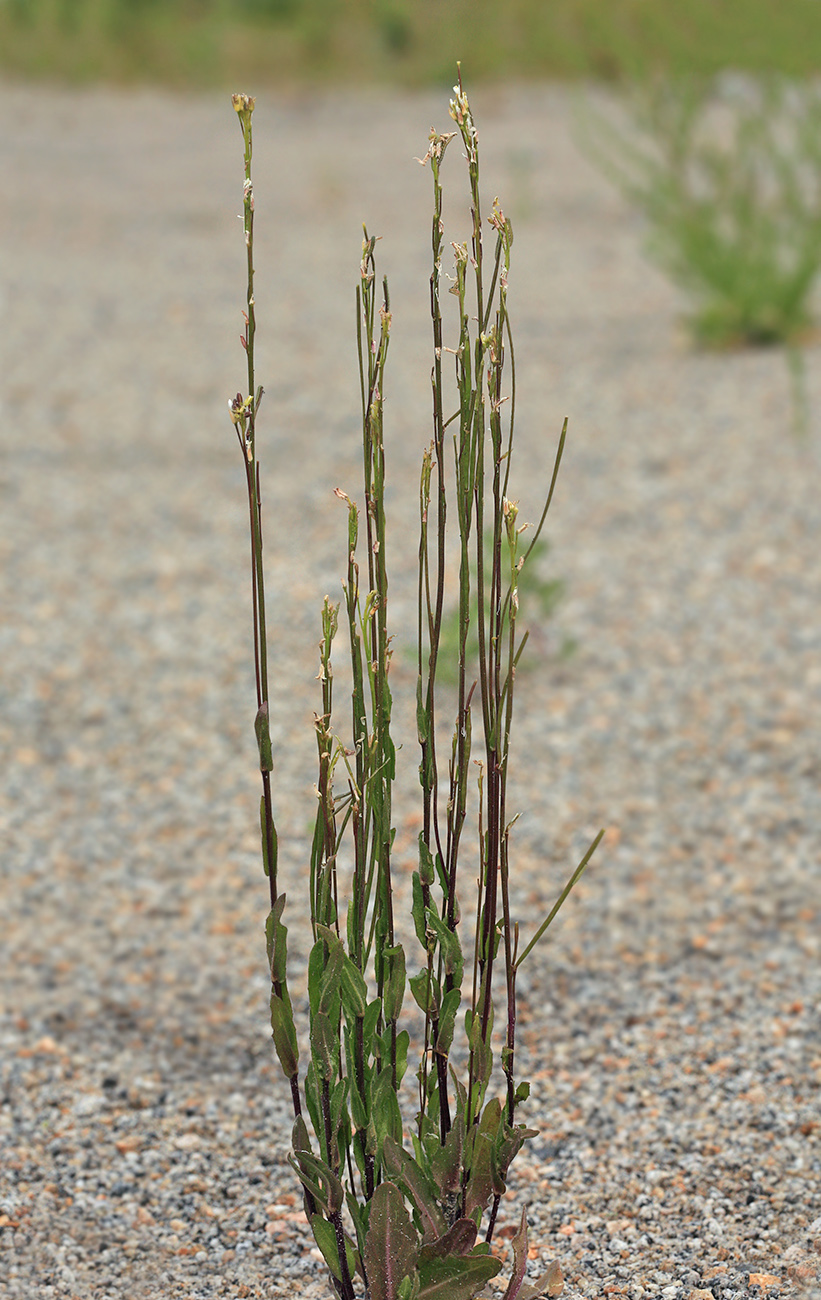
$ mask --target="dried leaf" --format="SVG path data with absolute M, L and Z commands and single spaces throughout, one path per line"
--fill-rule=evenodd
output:
M 513 1269 L 507 1288 L 504 1293 L 503 1300 L 515 1300 L 520 1294 L 526 1271 L 528 1254 L 528 1237 L 526 1207 L 523 1206 L 519 1228 L 512 1240 L 512 1245 L 514 1258 Z
M 548 1268 L 535 1283 L 529 1283 L 521 1288 L 517 1300 L 539 1300 L 545 1296 L 552 1298 L 560 1296 L 563 1290 L 564 1282 L 562 1270 L 558 1261 L 553 1261 Z

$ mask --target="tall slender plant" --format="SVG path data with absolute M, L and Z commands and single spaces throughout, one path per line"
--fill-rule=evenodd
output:
M 543 527 L 555 487 L 567 429 L 563 428 L 544 509 L 529 545 L 523 546 L 517 506 L 509 496 L 515 406 L 514 354 L 507 300 L 513 230 L 497 201 L 488 220 L 496 241 L 492 258 L 484 256 L 477 134 L 461 78 L 449 106 L 457 130 L 430 134 L 426 158 L 433 176 L 431 307 L 433 336 L 433 439 L 421 458 L 417 708 L 422 812 L 418 869 L 413 876 L 412 920 L 422 955 L 420 970 L 409 978 L 394 921 L 392 795 L 397 760 L 392 736 L 383 410 L 391 320 L 387 281 L 378 296 L 374 237 L 365 232 L 356 301 L 363 439 L 364 527 L 355 501 L 337 489 L 347 508 L 347 567 L 341 604 L 323 603 L 320 650 L 322 711 L 317 719 L 318 801 L 310 864 L 309 1060 L 302 1071 L 287 983 L 285 897 L 278 892 L 272 799 L 261 508 L 256 422 L 262 396 L 254 375 L 253 188 L 251 175 L 253 98 L 234 95 L 245 147 L 244 224 L 247 259 L 247 296 L 242 343 L 247 355 L 248 397 L 238 394 L 229 404 L 245 466 L 249 507 L 258 740 L 263 789 L 260 810 L 263 861 L 271 893 L 266 932 L 271 978 L 271 1019 L 275 1048 L 292 1093 L 294 1116 L 291 1162 L 302 1184 L 306 1215 L 339 1300 L 471 1300 L 503 1267 L 490 1248 L 510 1163 L 533 1131 L 515 1120 L 530 1087 L 516 1078 L 516 980 L 519 969 L 553 920 L 592 856 L 601 832 L 574 871 L 548 916 L 524 944 L 511 909 L 508 777 L 516 669 L 526 641 L 517 628 L 518 580 Z M 446 347 L 442 304 L 444 235 L 441 166 L 449 143 L 458 134 L 464 147 L 471 185 L 470 241 L 455 245 L 455 348 Z M 459 550 L 459 662 L 452 741 L 440 757 L 439 661 L 445 605 L 449 514 L 455 509 Z M 471 798 L 474 709 L 482 729 L 472 873 L 478 884 L 466 940 L 458 877 Z M 418 1111 L 414 1125 L 403 1125 L 400 1097 L 412 1039 L 401 1015 L 408 987 L 424 1019 L 417 1074 Z M 527 1227 L 525 1212 L 513 1242 L 514 1264 L 504 1300 L 560 1294 L 561 1271 L 556 1261 L 535 1284 L 526 1285 Z M 338 738 L 333 690 L 333 647 L 342 619 L 352 671 L 351 723 L 347 743 Z M 494 1013 L 500 998 L 506 1011 L 500 1052 L 504 1098 L 487 1097 L 494 1064 Z M 479 674 L 470 681 L 468 638 L 472 609 L 478 628 Z M 455 411 L 446 402 L 446 357 L 455 370 Z M 338 869 L 343 843 L 350 845 L 351 874 Z M 453 1049 L 460 1009 L 464 1036 L 462 1051 Z M 356 559 L 362 531 L 368 569 Z

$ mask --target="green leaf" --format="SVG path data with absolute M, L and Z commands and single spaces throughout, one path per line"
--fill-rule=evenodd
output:
M 309 1060 L 305 1076 L 305 1094 L 307 1107 L 315 1134 L 320 1134 L 324 1127 L 321 1114 L 317 1077 L 313 1061 Z
M 453 1038 L 456 1015 L 461 1002 L 461 992 L 459 988 L 452 988 L 443 998 L 435 1047 L 436 1051 L 446 1057 L 449 1053 Z
M 387 1135 L 383 1147 L 383 1161 L 388 1176 L 401 1187 L 407 1199 L 411 1201 L 420 1221 L 423 1241 L 434 1241 L 445 1233 L 446 1225 L 436 1200 L 435 1189 L 419 1164 L 394 1138 Z
M 372 1090 L 371 1107 L 371 1117 L 375 1127 L 377 1150 L 381 1157 L 384 1141 L 388 1135 L 392 1136 L 398 1144 L 402 1141 L 402 1123 L 398 1100 L 393 1085 L 392 1067 L 388 1064 L 380 1073 Z
M 342 1271 L 340 1265 L 336 1232 L 332 1224 L 321 1215 L 316 1214 L 311 1217 L 311 1227 L 318 1246 L 333 1275 L 338 1281 L 342 1281 Z M 345 1246 L 349 1276 L 353 1276 L 357 1269 L 358 1259 L 352 1244 L 345 1235 Z
M 419 844 L 419 858 L 420 864 L 419 875 L 420 883 L 428 886 L 434 883 L 435 875 L 434 860 L 430 849 L 423 837 L 423 832 L 420 832 L 418 844 Z
M 347 1014 L 355 1018 L 364 1017 L 367 1006 L 367 984 L 361 973 L 349 956 L 345 954 L 343 958 L 341 977 L 341 996 L 342 1004 Z
M 429 1154 L 432 1175 L 440 1191 L 445 1194 L 453 1194 L 461 1189 L 465 1125 L 463 1108 L 460 1108 L 443 1146 L 437 1142 Z
M 419 1283 L 418 1274 L 413 1276 L 405 1278 L 399 1287 L 398 1294 L 398 1300 L 418 1300 L 419 1290 Z
M 493 1061 L 493 1056 L 491 1044 L 494 1020 L 494 1008 L 491 1000 L 486 1036 L 482 1035 L 482 1018 L 478 1010 L 474 1015 L 470 1011 L 466 1012 L 465 1022 L 466 1032 L 473 1055 L 473 1074 L 474 1082 L 480 1085 L 478 1095 L 481 1103 L 491 1076 Z M 480 988 L 479 1005 L 483 1005 L 486 973 Z M 473 1097 L 477 1096 L 475 1087 Z
M 465 1198 L 465 1215 L 470 1218 L 477 1210 L 483 1214 L 494 1190 L 493 1154 L 496 1137 L 502 1119 L 501 1106 L 498 1098 L 493 1098 L 486 1106 L 477 1129 L 473 1129 L 473 1143 L 470 1155 L 470 1169 Z
M 346 1078 L 341 1078 L 336 1084 L 332 1092 L 330 1105 L 331 1115 L 331 1123 L 333 1131 L 338 1131 L 342 1117 L 349 1086 L 349 1080 Z
M 360 1093 L 355 1062 L 355 1038 L 354 1031 L 346 1026 L 344 1030 L 347 1068 L 350 1085 L 350 1106 L 354 1127 L 358 1129 L 366 1127 L 368 1120 L 368 1101 L 370 1094 L 370 1082 L 373 1074 L 372 1067 L 365 1066 L 363 1072 L 363 1093 Z
M 286 995 L 282 998 L 272 990 L 270 1004 L 272 1035 L 276 1052 L 285 1076 L 290 1079 L 298 1072 L 298 1049 L 296 1032 L 291 1005 Z
M 311 1016 L 319 1010 L 319 1001 L 323 974 L 325 967 L 325 945 L 320 939 L 312 947 L 309 955 L 308 968 L 308 987 Z
M 497 1131 L 493 1154 L 494 1190 L 502 1194 L 505 1189 L 505 1179 L 510 1165 L 526 1140 L 533 1137 L 539 1136 L 539 1130 L 528 1128 L 523 1125 L 509 1126 L 505 1120 Z
M 372 1052 L 374 1038 L 381 1010 L 381 1001 L 377 998 L 367 1005 L 364 1018 L 363 1033 L 366 1055 Z
M 273 772 L 272 750 L 269 727 L 268 702 L 264 700 L 255 717 L 255 732 L 257 740 L 260 758 L 260 771 L 265 772 Z
M 271 864 L 269 860 L 266 821 L 265 799 L 263 795 L 260 800 L 260 820 L 261 840 L 264 874 L 268 877 L 271 873 Z M 273 823 L 271 827 L 274 858 L 274 871 L 277 865 L 277 849 L 278 845 L 276 829 Z
M 402 945 L 398 945 L 391 947 L 385 947 L 382 952 L 387 968 L 383 991 L 383 1005 L 385 1018 L 389 1023 L 397 1020 L 400 1013 L 404 997 L 406 982 L 405 954 Z
M 370 1300 L 400 1300 L 400 1288 L 405 1279 L 414 1275 L 417 1255 L 417 1237 L 399 1190 L 392 1182 L 386 1181 L 378 1186 L 371 1200 L 368 1229 L 365 1244 L 365 1257 L 364 1262 L 369 1284 Z
M 288 1158 L 289 1162 L 296 1171 L 306 1189 L 311 1192 L 320 1208 L 328 1215 L 338 1212 L 344 1204 L 344 1190 L 341 1181 L 321 1158 L 304 1149 L 295 1148 Z
M 286 977 L 287 955 L 287 928 L 280 922 L 286 901 L 285 893 L 278 896 L 266 919 L 265 926 L 266 943 L 268 962 L 273 982 L 284 983 Z
M 317 1010 L 329 1015 L 332 1019 L 336 1019 L 336 1013 L 340 1003 L 340 990 L 342 970 L 345 954 L 340 941 L 331 946 L 324 969 L 320 984 Z
M 319 1011 L 312 1019 L 310 1030 L 310 1039 L 313 1062 L 318 1078 L 330 1081 L 334 1077 L 338 1064 L 338 1056 L 339 1040 L 337 1030 L 327 1015 Z
M 486 1283 L 500 1272 L 502 1267 L 501 1261 L 492 1257 L 471 1255 L 463 1257 L 455 1256 L 433 1260 L 420 1267 L 420 1283 L 419 1300 L 474 1300 Z
M 427 969 L 423 969 L 415 976 L 410 978 L 408 982 L 413 996 L 417 1004 L 424 1013 L 432 1018 L 438 1018 L 440 993 L 439 984 L 435 977 L 430 977 Z
M 436 934 L 446 974 L 452 976 L 453 982 L 456 986 L 461 985 L 464 964 L 460 941 L 457 933 L 451 930 L 445 921 L 440 918 L 435 908 L 431 907 L 427 909 L 426 915 L 429 926 Z
M 410 1036 L 408 1031 L 400 1031 L 396 1037 L 396 1065 L 397 1085 L 401 1084 L 403 1078 L 407 1068 L 407 1059 L 410 1042 Z
M 423 693 L 422 678 L 420 673 L 417 678 L 417 706 L 416 710 L 417 726 L 417 734 L 420 745 L 424 743 L 428 739 L 429 731 L 429 722 L 428 715 L 423 700 Z
M 412 876 L 412 916 L 417 939 L 423 948 L 427 948 L 427 939 L 424 896 L 419 872 L 414 872 Z

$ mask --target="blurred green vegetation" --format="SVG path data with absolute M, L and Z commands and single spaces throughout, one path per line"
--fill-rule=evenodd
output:
M 821 271 L 821 88 L 816 81 L 797 83 L 776 77 L 724 78 L 669 78 L 636 89 L 628 99 L 633 108 L 623 125 L 589 105 L 580 116 L 580 141 L 590 155 L 644 214 L 648 230 L 647 249 L 688 295 L 692 308 L 686 320 L 695 343 L 716 348 L 797 342 L 811 329 L 811 294 Z
M 817 0 L 688 0 L 686 5 L 661 0 L 21 0 L 0 0 L 0 71 L 17 76 L 58 78 L 65 81 L 156 82 L 179 86 L 276 85 L 294 83 L 386 81 L 403 85 L 451 84 L 457 57 L 472 80 L 549 77 L 621 80 L 660 70 L 709 74 L 727 67 L 751 71 L 777 70 L 797 77 L 821 71 L 821 25 Z

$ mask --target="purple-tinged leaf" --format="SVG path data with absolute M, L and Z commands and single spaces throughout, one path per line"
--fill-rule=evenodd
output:
M 501 1261 L 489 1255 L 451 1256 L 431 1261 L 419 1269 L 421 1283 L 418 1300 L 474 1300 L 486 1283 L 501 1271 Z
M 425 1242 L 434 1241 L 446 1232 L 446 1223 L 436 1202 L 434 1190 L 426 1174 L 411 1154 L 402 1147 L 389 1133 L 384 1139 L 383 1150 L 383 1160 L 388 1175 L 400 1185 L 418 1213 Z
M 411 1276 L 415 1270 L 417 1255 L 417 1237 L 398 1187 L 390 1182 L 383 1182 L 376 1190 L 370 1202 L 369 1224 L 365 1242 L 364 1261 L 368 1280 L 370 1300 L 398 1300 L 399 1287 L 405 1278 Z
M 450 1255 L 465 1256 L 469 1254 L 475 1244 L 478 1231 L 477 1225 L 473 1219 L 459 1218 L 445 1234 L 436 1240 L 426 1244 L 421 1248 L 419 1256 L 420 1267 L 431 1260 L 445 1257 Z
M 523 1207 L 519 1229 L 512 1239 L 513 1257 L 514 1255 L 513 1270 L 507 1288 L 504 1293 L 503 1300 L 516 1300 L 520 1293 L 526 1272 L 528 1253 L 528 1236 L 526 1207 Z

